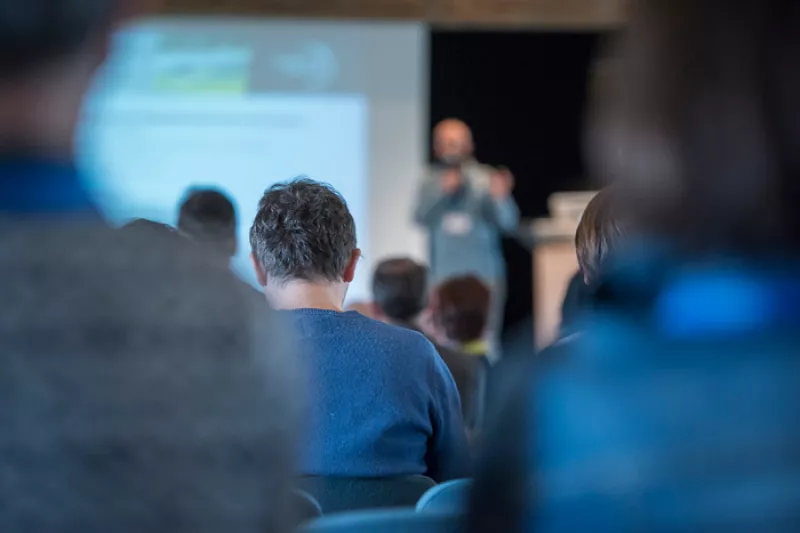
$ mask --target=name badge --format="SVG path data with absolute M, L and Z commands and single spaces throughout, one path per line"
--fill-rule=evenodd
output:
M 442 226 L 445 232 L 452 235 L 464 235 L 469 233 L 472 229 L 472 219 L 468 214 L 461 212 L 453 212 L 445 215 L 443 219 Z

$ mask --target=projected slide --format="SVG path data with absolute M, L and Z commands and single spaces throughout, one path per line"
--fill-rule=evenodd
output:
M 93 190 L 109 219 L 121 223 L 138 216 L 175 224 L 179 202 L 190 187 L 211 186 L 225 191 L 235 200 L 239 219 L 239 253 L 232 266 L 244 279 L 256 283 L 249 262 L 248 231 L 263 191 L 273 183 L 305 175 L 331 184 L 345 196 L 359 228 L 359 243 L 365 255 L 369 254 L 367 237 L 369 100 L 355 78 L 342 80 L 342 57 L 350 62 L 359 60 L 353 53 L 341 57 L 341 46 L 297 33 L 277 47 L 266 46 L 253 31 L 203 31 L 203 26 L 163 25 L 136 27 L 121 35 L 114 57 L 86 105 L 78 151 Z M 355 297 L 365 296 L 367 276 L 361 275 L 350 290 Z

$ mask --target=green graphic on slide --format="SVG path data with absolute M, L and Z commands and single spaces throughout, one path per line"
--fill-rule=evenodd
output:
M 187 79 L 183 77 L 178 77 L 162 76 L 153 81 L 153 89 L 159 92 L 172 92 L 206 94 L 242 94 L 247 92 L 249 85 L 248 80 L 234 79 L 229 80 L 219 79 L 209 79 L 205 80 L 197 79 Z
M 172 92 L 202 94 L 239 94 L 247 92 L 250 82 L 250 75 L 253 53 L 249 47 L 218 43 L 208 44 L 165 42 L 158 47 L 152 73 L 151 88 L 159 92 Z

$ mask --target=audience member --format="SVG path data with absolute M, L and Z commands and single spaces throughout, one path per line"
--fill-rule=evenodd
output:
M 175 228 L 170 225 L 142 218 L 134 218 L 119 228 L 120 233 L 127 236 L 130 235 L 144 236 L 151 239 L 155 238 L 162 239 L 171 239 L 175 242 L 188 239 Z
M 237 223 L 236 210 L 231 200 L 223 193 L 215 189 L 191 189 L 181 205 L 178 220 L 178 229 L 197 242 L 207 247 L 212 255 L 228 263 L 237 252 L 238 248 L 236 234 Z
M 576 233 L 575 241 L 579 270 L 583 277 L 584 282 L 590 289 L 598 286 L 601 282 L 614 253 L 621 245 L 626 233 L 619 211 L 622 206 L 617 206 L 613 200 L 613 190 L 607 187 L 596 194 L 588 204 L 580 220 Z
M 622 261 L 606 281 L 623 305 L 593 312 L 592 323 L 570 347 L 569 357 L 540 369 L 507 414 L 517 422 L 515 431 L 503 426 L 489 445 L 496 451 L 477 482 L 470 524 L 474 531 L 496 531 L 499 525 L 487 513 L 523 518 L 515 526 L 501 520 L 502 530 L 573 531 L 588 529 L 608 531 L 796 531 L 800 506 L 800 434 L 796 404 L 800 380 L 800 326 L 798 255 L 800 242 L 799 177 L 800 79 L 800 3 L 788 0 L 647 0 L 639 3 L 619 44 L 614 87 L 595 115 L 595 166 L 603 177 L 615 178 L 639 235 L 618 254 Z M 505 472 L 507 486 L 533 488 L 528 509 L 519 509 L 520 496 L 497 485 L 497 472 Z M 515 473 L 528 470 L 528 483 L 515 479 Z M 512 468 L 503 458 L 522 460 Z
M 559 338 L 564 338 L 571 335 L 575 330 L 577 322 L 590 304 L 590 291 L 585 282 L 581 272 L 577 271 L 568 282 L 561 308 L 561 323 L 559 327 Z
M 360 257 L 354 222 L 343 198 L 330 187 L 305 178 L 269 188 L 262 198 L 251 232 L 252 256 L 257 276 L 269 301 L 293 320 L 308 352 L 310 411 L 308 433 L 302 447 L 302 473 L 309 475 L 368 477 L 426 474 L 440 481 L 464 476 L 468 473 L 466 440 L 458 392 L 452 377 L 431 343 L 421 334 L 373 320 L 353 311 L 341 310 Z
M 74 165 L 73 144 L 82 99 L 124 13 L 133 15 L 138 2 L 126 0 L 29 0 L 25 2 L 4 1 L 0 14 L 0 349 L 0 530 L 5 533 L 90 532 L 140 533 L 246 531 L 286 531 L 292 462 L 292 421 L 297 392 L 282 332 L 262 301 L 244 298 L 227 271 L 202 265 L 197 255 L 139 230 L 112 231 L 103 222 Z
M 417 321 L 428 302 L 428 273 L 425 267 L 408 258 L 396 258 L 382 261 L 375 270 L 372 283 L 375 314 L 379 320 L 412 330 L 422 332 Z M 467 428 L 472 431 L 477 431 L 481 416 L 486 367 L 482 358 L 472 356 L 434 342 L 435 347 L 454 377 L 462 402 L 462 411 Z
M 485 357 L 490 349 L 484 339 L 490 308 L 491 294 L 489 288 L 474 276 L 459 276 L 445 281 L 436 288 L 431 301 L 432 321 L 434 336 L 441 344 L 460 350 L 464 353 L 478 357 Z
M 570 283 L 565 297 L 564 308 L 566 316 L 560 332 L 560 340 L 566 340 L 576 333 L 579 328 L 580 316 L 591 310 L 594 302 L 593 294 L 599 290 L 613 259 L 614 253 L 621 247 L 627 232 L 620 206 L 611 198 L 614 193 L 612 188 L 608 187 L 597 193 L 588 204 L 580 220 L 576 233 L 575 242 L 580 273 Z M 568 301 L 572 306 L 567 309 Z

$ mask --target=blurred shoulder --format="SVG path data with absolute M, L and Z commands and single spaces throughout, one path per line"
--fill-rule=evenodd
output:
M 48 317 L 51 323 L 59 323 L 67 327 L 78 327 L 111 322 L 133 328 L 163 327 L 201 329 L 206 325 L 223 337 L 234 331 L 242 332 L 255 313 L 262 316 L 268 312 L 266 303 L 225 268 L 209 262 L 199 248 L 180 235 L 131 234 L 113 229 L 101 224 L 0 221 L 0 297 L 14 305 L 6 308 L 5 314 L 24 320 Z

